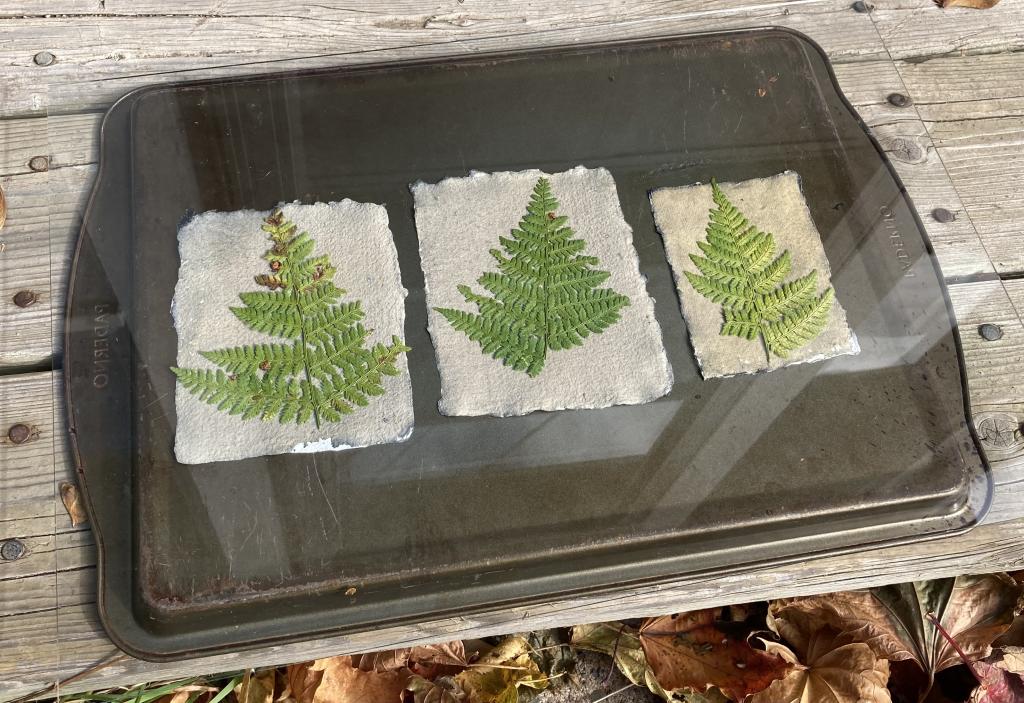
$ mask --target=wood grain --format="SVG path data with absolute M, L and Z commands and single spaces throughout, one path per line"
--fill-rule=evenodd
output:
M 280 663 L 311 656 L 384 647 L 429 638 L 480 636 L 527 628 L 667 612 L 680 607 L 696 607 L 872 585 L 949 573 L 1015 568 L 1024 561 L 1015 539 L 1024 539 L 1024 494 L 1018 488 L 1024 480 L 1024 442 L 1012 442 L 1010 448 L 988 447 L 997 486 L 993 507 L 983 526 L 963 535 L 906 547 L 868 550 L 852 555 L 812 559 L 792 564 L 765 567 L 716 579 L 686 578 L 666 587 L 634 589 L 627 594 L 586 598 L 480 616 L 439 620 L 412 630 L 392 628 L 365 634 L 165 665 L 154 665 L 128 660 L 75 684 L 70 690 L 222 670 L 235 666 Z M 1000 413 L 1024 421 L 1024 391 L 1017 379 L 1024 378 L 1024 326 L 1014 304 L 1024 306 L 1024 281 L 1003 282 L 994 280 L 950 286 L 969 375 L 972 406 L 978 421 Z M 20 570 L 31 583 L 38 584 L 57 601 L 62 675 L 70 674 L 108 656 L 112 649 L 102 633 L 91 607 L 94 554 L 85 530 L 65 533 L 56 544 L 40 543 Z M 52 608 L 44 608 L 48 596 L 20 585 L 6 584 L 7 593 L 26 605 L 39 608 L 30 613 L 13 611 L 4 620 L 13 635 L 0 634 L 0 646 L 19 647 L 27 653 L 47 649 Z M 0 390 L 9 398 L 27 403 L 30 410 L 13 416 L 31 415 L 43 386 L 55 382 L 45 374 L 0 379 Z M 53 674 L 44 661 L 37 667 L 0 668 L 0 681 L 19 673 L 18 692 L 27 690 Z M 35 502 L 42 521 L 54 514 L 68 522 L 50 485 L 49 506 L 44 499 Z M 976 330 L 983 323 L 998 324 L 1004 334 L 999 341 L 985 341 Z M 64 456 L 49 461 L 55 466 L 67 466 Z M 53 427 L 44 424 L 40 442 Z
M 51 364 L 55 336 L 62 334 L 63 297 L 69 270 L 74 240 L 80 227 L 81 217 L 95 171 L 94 165 L 61 168 L 41 173 L 30 173 L 0 178 L 8 203 L 7 223 L 0 233 L 3 249 L 0 259 L 0 327 L 4 330 L 0 340 L 0 371 Z M 23 291 L 31 292 L 34 302 L 26 308 L 14 304 L 14 296 Z
M 937 156 L 959 195 L 963 210 L 946 209 L 959 213 L 959 220 L 969 220 L 977 232 L 996 271 L 1009 274 L 1024 269 L 1024 252 L 1019 241 L 1024 214 L 1024 197 L 1021 180 L 1024 167 L 1024 58 L 1024 52 L 934 58 L 926 61 L 899 61 L 895 66 L 914 101 L 913 108 L 922 119 L 935 146 Z
M 942 10 L 928 0 L 874 0 L 875 8 L 871 15 L 877 26 L 882 40 L 893 59 L 908 59 L 922 61 L 941 56 L 961 56 L 1009 51 L 1024 45 L 1024 7 L 1018 2 L 1005 2 L 985 11 L 957 8 Z
M 477 637 L 609 619 L 645 616 L 725 604 L 810 594 L 961 574 L 1020 569 L 1024 564 L 1024 519 L 982 526 L 962 536 L 923 543 L 745 571 L 718 577 L 692 577 L 659 587 L 632 588 L 616 594 L 576 598 L 530 607 L 516 607 L 497 612 L 431 621 L 416 627 L 385 627 L 359 635 L 321 639 L 296 644 L 163 664 L 145 663 L 129 657 L 61 689 L 63 693 L 251 667 L 267 666 L 338 654 L 376 650 L 449 639 Z M 3 643 L 8 657 L 0 663 L 0 684 L 6 688 L 0 698 L 7 699 L 36 689 L 42 681 L 72 675 L 118 653 L 104 636 L 93 606 L 76 604 L 53 610 L 4 617 Z M 60 667 L 50 664 L 59 637 Z
M 1024 248 L 1020 244 L 1024 98 L 1024 5 L 1007 1 L 988 11 L 939 10 L 928 0 L 874 0 L 871 14 L 855 13 L 847 0 L 798 0 L 794 2 L 574 0 L 543 4 L 526 0 L 383 0 L 370 7 L 276 0 L 181 0 L 170 6 L 161 0 L 52 0 L 42 13 L 37 2 L 10 0 L 0 12 L 0 182 L 9 197 L 8 225 L 0 233 L 0 374 L 59 362 L 58 322 L 70 252 L 95 169 L 100 112 L 122 93 L 140 86 L 186 79 L 522 48 L 764 25 L 784 25 L 806 32 L 828 51 L 844 91 L 882 143 L 917 206 L 947 277 L 1024 271 Z M 950 287 L 961 333 L 975 420 L 992 462 L 997 491 L 986 524 L 960 537 L 747 570 L 720 577 L 689 577 L 670 584 L 437 621 L 420 625 L 163 665 L 125 659 L 96 672 L 63 692 L 308 659 L 317 656 L 611 618 L 657 614 L 683 609 L 1024 566 L 1024 443 L 1019 428 L 1024 416 L 1024 325 L 1024 281 L 984 280 Z M 0 378 L 0 539 L 19 537 L 30 551 L 22 560 L 0 563 L 0 700 L 7 700 L 117 654 L 98 624 L 95 606 L 95 550 L 89 528 L 72 528 L 57 494 L 59 481 L 73 479 L 66 452 L 56 373 L 23 373 Z M 24 421 L 40 431 L 35 441 L 19 446 L 4 441 L 7 426 Z M 25 309 L 10 304 L 18 290 L 35 290 L 40 301 Z M 980 323 L 998 324 L 1004 335 L 990 343 L 976 333 Z M 892 91 L 911 95 L 913 106 L 898 109 L 885 101 Z M 928 214 L 938 206 L 957 213 L 955 221 L 940 224 Z M 46 50 L 57 58 L 49 67 L 33 64 L 34 53 Z M 37 173 L 28 162 L 38 155 L 49 157 L 48 170 Z
M 28 235 L 19 240 L 23 258 L 38 262 L 49 256 L 53 275 L 49 285 L 44 286 L 42 272 L 36 267 L 22 268 L 11 259 L 5 287 L 10 290 L 37 289 L 46 291 L 31 314 L 12 306 L 0 307 L 0 325 L 8 319 L 24 331 L 17 336 L 0 338 L 0 367 L 40 364 L 60 354 L 60 324 L 54 326 L 52 340 L 42 323 L 62 309 L 67 267 L 80 222 L 80 211 L 88 196 L 97 152 L 99 113 L 0 121 L 0 125 L 35 123 L 10 129 L 14 136 L 5 167 L 24 170 L 30 155 L 40 151 L 38 134 L 49 134 L 50 159 L 55 166 L 48 174 L 30 174 L 38 181 L 47 176 L 53 202 L 49 222 L 39 219 L 23 222 Z M 926 128 L 913 111 L 899 110 L 886 102 L 886 95 L 901 88 L 900 78 L 891 62 L 882 60 L 837 64 L 835 68 L 840 86 L 885 148 L 921 215 L 946 277 L 959 277 L 993 271 L 986 245 L 967 216 L 948 223 L 939 223 L 928 215 L 937 206 L 961 213 L 965 208 L 941 164 Z M 12 222 L 31 215 L 20 208 L 33 203 L 16 200 L 10 203 Z M 23 175 L 11 178 L 16 186 Z
M 101 13 L 46 16 L 27 14 L 6 21 L 6 42 L 0 46 L 0 85 L 5 86 L 0 116 L 22 116 L 99 110 L 136 87 L 175 80 L 441 56 L 461 56 L 526 47 L 540 47 L 757 26 L 783 25 L 811 34 L 835 60 L 885 56 L 870 17 L 852 12 L 846 0 L 800 0 L 788 3 L 723 0 L 709 5 L 698 0 L 629 2 L 618 0 L 559 3 L 516 2 L 481 2 L 468 7 L 454 1 L 382 4 L 372 12 L 333 11 L 323 5 L 299 7 L 282 2 L 263 3 L 261 11 L 224 15 L 217 12 L 110 15 Z M 36 51 L 50 51 L 57 60 L 44 68 L 32 62 Z

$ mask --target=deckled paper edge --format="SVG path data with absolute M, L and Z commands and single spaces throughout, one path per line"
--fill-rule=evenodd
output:
M 809 357 L 791 360 L 778 365 L 748 371 L 742 370 L 731 373 L 706 373 L 703 361 L 694 344 L 692 336 L 688 335 L 691 352 L 704 380 L 719 378 L 731 378 L 744 375 L 757 375 L 792 366 L 815 363 L 842 356 L 860 354 L 861 348 L 856 333 L 849 325 L 845 310 L 836 295 L 834 302 L 839 318 L 849 333 L 849 344 L 847 348 L 830 354 L 820 353 Z M 686 280 L 682 270 L 674 266 L 669 255 L 667 235 L 658 223 L 654 197 L 656 192 L 711 185 L 697 180 L 689 185 L 655 187 L 648 191 L 648 199 L 657 232 L 661 238 L 667 261 L 675 283 L 678 306 L 685 323 L 689 326 L 690 322 L 683 301 L 682 285 Z M 800 197 L 800 203 L 818 238 L 820 246 L 824 249 L 823 241 L 810 212 L 803 186 L 803 180 L 798 172 L 787 169 L 771 176 L 741 181 L 720 182 L 720 186 L 741 184 L 751 180 L 775 179 L 789 175 L 795 176 Z M 831 267 L 828 257 L 824 256 L 824 266 L 828 283 L 834 289 Z
M 384 227 L 391 235 L 395 265 L 398 273 L 398 289 L 401 294 L 402 303 L 399 316 L 399 325 L 403 330 L 406 322 L 405 302 L 408 298 L 409 292 L 402 283 L 397 249 L 394 242 L 389 213 L 385 204 L 361 202 L 348 198 L 323 202 L 305 203 L 299 200 L 281 201 L 268 210 L 245 209 L 239 210 L 207 210 L 200 213 L 190 211 L 179 221 L 176 232 L 176 246 L 180 256 L 183 232 L 197 220 L 207 216 L 216 215 L 244 213 L 258 216 L 291 206 L 309 206 L 322 205 L 329 207 L 341 205 L 370 206 L 379 209 L 384 219 Z M 415 414 L 411 411 L 409 425 L 402 433 L 384 442 L 360 443 L 348 443 L 338 438 L 323 437 L 316 440 L 299 442 L 290 447 L 268 453 L 255 451 L 227 458 L 206 459 L 198 461 L 187 461 L 178 456 L 177 428 L 175 428 L 175 439 L 173 449 L 177 462 L 187 465 L 196 465 L 288 454 L 309 454 L 325 452 L 338 452 L 386 444 L 404 443 L 411 438 L 415 430 Z M 179 272 L 170 306 L 170 312 L 176 340 L 175 359 L 176 364 L 179 346 L 177 309 L 178 291 L 181 282 L 179 261 Z M 407 386 L 411 409 L 413 406 L 411 374 L 406 356 L 402 355 L 399 361 L 399 368 Z M 180 384 L 175 380 L 175 405 L 179 404 Z
M 503 413 L 499 411 L 482 409 L 466 410 L 459 413 L 449 412 L 445 405 L 444 384 L 437 405 L 439 412 L 446 417 L 477 417 L 482 416 L 505 417 L 520 417 L 536 412 L 554 412 L 564 410 L 576 410 L 599 409 L 618 406 L 641 405 L 652 402 L 669 394 L 674 386 L 674 372 L 665 347 L 664 334 L 655 314 L 655 299 L 646 288 L 647 279 L 640 267 L 639 255 L 635 245 L 635 234 L 633 226 L 626 220 L 618 195 L 618 186 L 609 170 L 603 166 L 589 167 L 581 165 L 553 173 L 534 168 L 515 171 L 488 171 L 473 169 L 465 176 L 448 176 L 432 183 L 420 179 L 408 185 L 414 201 L 414 221 L 416 193 L 417 188 L 440 186 L 452 181 L 460 181 L 468 178 L 500 176 L 506 174 L 513 175 L 534 174 L 538 177 L 548 177 L 580 171 L 601 171 L 611 180 L 616 196 L 619 215 L 629 233 L 630 265 L 642 281 L 648 308 L 645 312 L 649 315 L 656 330 L 659 345 L 661 365 L 666 379 L 664 386 L 656 390 L 652 396 L 646 399 L 626 400 L 607 405 L 587 404 L 563 405 L 555 403 L 515 412 Z M 439 374 L 441 373 L 440 362 L 437 356 L 437 332 L 433 315 L 429 314 L 428 304 L 427 326 Z M 429 300 L 429 281 L 424 271 L 424 302 Z M 418 250 L 422 259 L 423 253 L 422 240 L 417 236 Z

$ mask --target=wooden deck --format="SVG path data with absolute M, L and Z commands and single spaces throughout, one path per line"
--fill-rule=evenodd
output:
M 0 541 L 17 539 L 28 551 L 19 559 L 0 561 L 0 700 L 10 700 L 117 654 L 96 619 L 94 545 L 87 527 L 73 528 L 58 496 L 60 482 L 72 480 L 59 396 L 61 311 L 71 249 L 96 168 L 98 119 L 115 98 L 136 86 L 193 78 L 571 43 L 778 24 L 803 31 L 819 42 L 831 57 L 844 92 L 883 143 L 922 215 L 950 286 L 965 348 L 972 406 L 998 482 L 993 510 L 983 525 L 960 537 L 753 570 L 721 579 L 689 578 L 667 585 L 438 622 L 159 666 L 124 657 L 67 687 L 61 692 L 291 661 L 411 642 L 497 633 L 966 573 L 1021 568 L 1024 563 L 1024 442 L 1019 429 L 1024 413 L 1024 183 L 1024 3 L 1008 0 L 989 11 L 939 10 L 928 0 L 873 0 L 872 12 L 857 12 L 848 0 L 753 1 L 749 0 L 574 0 L 560 3 L 523 0 L 389 0 L 341 5 L 303 0 L 49 0 L 0 2 L 0 181 L 9 202 L 7 225 L 0 232 Z M 8 427 L 21 423 L 39 431 L 34 440 L 17 444 L 7 438 Z M 987 342 L 975 331 L 982 322 L 1001 326 L 1002 338 Z M 12 300 L 21 290 L 35 293 L 38 302 L 21 308 Z M 897 108 L 886 100 L 894 92 L 911 97 L 912 105 Z M 955 220 L 940 223 L 930 213 L 937 207 L 955 213 Z

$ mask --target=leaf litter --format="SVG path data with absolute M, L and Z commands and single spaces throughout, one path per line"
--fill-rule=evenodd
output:
M 547 629 L 485 640 L 460 640 L 357 655 L 341 655 L 269 669 L 241 671 L 218 679 L 199 679 L 61 697 L 61 703 L 357 703 L 624 703 L 655 698 L 676 703 L 951 703 L 1024 703 L 1024 621 L 1011 630 L 1024 587 L 1005 573 L 940 580 L 686 612 L 639 620 L 583 624 L 567 629 Z M 960 694 L 947 692 L 943 671 L 952 671 L 969 684 Z

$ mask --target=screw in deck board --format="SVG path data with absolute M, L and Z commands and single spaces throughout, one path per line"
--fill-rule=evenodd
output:
M 851 6 L 854 11 L 860 13 L 869 13 L 874 9 L 874 5 L 870 3 L 863 0 L 858 0 L 851 5 Z
M 987 341 L 995 341 L 1001 339 L 1003 332 L 999 325 L 988 323 L 983 323 L 978 328 L 978 332 L 981 337 Z
M 22 308 L 26 308 L 38 301 L 38 297 L 36 293 L 27 290 L 23 290 L 16 293 L 13 297 L 13 301 L 15 305 Z
M 28 165 L 31 170 L 37 172 L 44 172 L 49 170 L 49 157 L 45 156 L 36 156 L 29 159 Z
M 35 438 L 38 437 L 39 431 L 22 423 L 17 423 L 9 428 L 7 435 L 8 440 L 13 444 L 22 444 Z
M 1021 424 L 1016 417 L 1008 413 L 986 413 L 976 419 L 976 426 L 980 440 L 988 449 L 1011 450 L 1018 448 L 1022 442 Z
M 942 223 L 947 223 L 955 220 L 956 216 L 954 213 L 947 209 L 943 208 L 934 208 L 931 214 L 936 221 Z
M 24 544 L 18 539 L 11 538 L 3 541 L 0 545 L 0 558 L 6 561 L 13 561 L 22 558 L 27 553 L 27 549 Z
M 896 107 L 906 107 L 912 104 L 911 98 L 904 94 L 896 92 L 887 95 L 887 101 L 892 105 Z
M 51 65 L 55 62 L 56 58 L 50 51 L 42 51 L 35 54 L 32 61 L 38 66 L 42 66 L 43 67 Z

